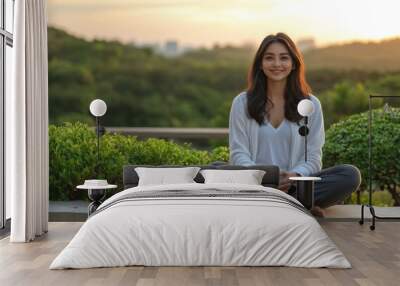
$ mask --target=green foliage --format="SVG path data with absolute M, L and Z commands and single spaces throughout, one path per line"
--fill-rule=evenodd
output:
M 229 160 L 229 148 L 225 146 L 220 146 L 213 149 L 211 155 L 211 160 L 212 162 L 221 161 L 228 162 Z
M 57 124 L 66 121 L 75 121 L 92 122 L 88 110 L 88 105 L 95 97 L 107 101 L 108 110 L 102 121 L 105 126 L 214 127 L 227 127 L 227 117 L 217 117 L 221 114 L 228 114 L 232 98 L 245 87 L 247 69 L 253 53 L 249 47 L 236 48 L 232 47 L 216 48 L 211 51 L 205 50 L 198 50 L 188 53 L 181 57 L 170 59 L 155 54 L 147 49 L 110 41 L 88 41 L 75 37 L 57 29 L 49 27 L 48 31 L 49 43 L 49 103 L 50 123 Z M 221 101 L 226 103 L 221 111 Z
M 106 100 L 109 109 L 101 122 L 107 126 L 176 127 L 227 127 L 230 108 L 233 97 L 245 89 L 247 73 L 256 49 L 250 46 L 234 47 L 228 46 L 194 50 L 176 58 L 166 58 L 153 52 L 147 48 L 140 48 L 114 41 L 86 40 L 72 36 L 61 30 L 49 27 L 48 31 L 49 51 L 49 113 L 50 123 L 55 124 L 78 121 L 88 123 L 93 121 L 88 111 L 89 102 L 95 98 Z M 307 69 L 307 78 L 316 95 L 321 99 L 324 111 L 326 129 L 331 124 L 352 114 L 366 110 L 366 95 L 372 92 L 384 94 L 393 94 L 397 92 L 400 85 L 399 65 L 393 54 L 399 52 L 391 47 L 400 46 L 399 41 L 394 40 L 376 44 L 356 44 L 311 50 L 304 55 Z M 378 54 L 385 57 L 375 64 L 376 56 L 359 56 L 359 51 L 363 52 L 368 47 L 374 47 L 374 55 Z M 380 68 L 389 65 L 389 70 Z M 359 66 L 360 61 L 368 64 Z
M 381 189 L 394 190 L 400 183 L 400 161 L 396 159 L 400 157 L 400 123 L 400 109 L 396 108 L 392 108 L 390 113 L 383 112 L 383 109 L 377 109 L 373 111 L 372 130 L 372 162 L 373 167 L 371 176 L 374 189 Z M 326 134 L 326 142 L 323 151 L 323 163 L 324 167 L 340 164 L 348 163 L 356 166 L 360 169 L 363 179 L 361 186 L 361 190 L 367 190 L 368 175 L 368 112 L 351 116 L 345 120 L 332 125 Z M 396 197 L 392 194 L 396 202 Z
M 345 81 L 338 84 L 336 84 L 332 90 L 328 90 L 319 97 L 323 108 L 325 124 L 326 126 L 330 126 L 333 123 L 345 118 L 349 115 L 362 112 L 363 111 L 368 110 L 368 95 L 364 85 L 360 83 L 354 84 L 350 82 Z
M 209 164 L 215 161 L 229 161 L 229 151 L 227 147 L 218 147 L 210 152 L 193 149 L 189 144 L 179 145 L 173 142 L 159 139 L 149 139 L 141 142 L 134 137 L 111 134 L 105 134 L 100 140 L 100 169 L 97 178 L 104 178 L 122 188 L 122 174 L 123 166 L 127 164 L 167 165 L 202 165 Z M 85 179 L 96 178 L 95 170 L 97 159 L 97 149 L 95 131 L 84 124 L 78 122 L 73 124 L 67 123 L 61 126 L 49 125 L 50 187 L 50 200 L 59 200 L 82 199 L 86 198 L 86 193 L 74 191 L 76 186 L 83 183 Z
M 374 81 L 369 82 L 368 85 L 369 90 L 374 94 L 387 95 L 396 96 L 400 96 L 400 74 L 388 74 L 388 75 L 381 77 L 378 79 Z M 385 101 L 394 107 L 400 107 L 400 102 L 399 98 L 395 99 L 396 98 L 386 98 Z
M 98 178 L 107 178 L 108 182 L 117 183 L 121 190 L 122 184 L 122 169 L 125 164 L 137 164 L 160 165 L 164 164 L 177 165 L 196 165 L 209 164 L 216 161 L 229 161 L 229 148 L 225 146 L 216 147 L 211 152 L 197 150 L 186 144 L 179 145 L 171 141 L 152 139 L 141 141 L 132 136 L 125 136 L 114 134 L 105 134 L 101 139 L 101 145 L 100 172 Z M 50 179 L 50 200 L 86 199 L 86 192 L 80 192 L 74 191 L 76 186 L 83 183 L 85 179 L 95 178 L 96 156 L 96 138 L 94 130 L 82 123 L 67 123 L 61 126 L 49 125 Z M 332 126 L 327 132 L 323 155 L 324 167 L 347 163 L 356 165 L 361 171 L 363 179 L 361 189 L 366 191 L 368 174 L 368 157 L 367 114 L 363 113 L 351 117 Z M 400 109 L 392 109 L 392 115 L 382 114 L 382 110 L 375 110 L 373 125 L 374 139 L 373 160 L 375 168 L 373 179 L 375 189 L 385 189 L 395 183 L 399 185 L 400 166 L 397 160 L 391 160 L 391 158 L 398 158 L 399 148 L 392 148 L 400 143 Z M 393 200 L 387 192 L 374 192 L 374 205 L 393 205 Z M 356 203 L 355 193 L 348 203 Z M 365 192 L 361 198 L 363 202 L 368 199 Z
M 379 42 L 367 42 L 369 43 L 356 42 L 340 45 L 334 45 L 326 47 L 307 51 L 304 55 L 305 61 L 308 66 L 314 69 L 318 69 L 323 68 L 337 70 L 363 70 L 388 71 L 400 70 L 400 38 L 396 38 L 394 39 L 390 39 Z
M 49 127 L 49 170 L 50 200 L 60 200 L 75 199 L 79 197 L 79 192 L 73 192 L 76 185 L 83 183 L 84 179 L 93 178 L 93 171 L 96 164 L 95 133 L 86 126 L 80 123 L 72 124 L 68 123 L 63 126 L 58 127 L 51 125 Z
M 335 85 L 345 82 L 349 83 L 356 84 L 360 83 L 364 85 L 368 82 L 375 81 L 391 73 L 385 72 L 385 73 L 374 70 L 357 70 L 353 69 L 349 70 L 335 69 L 330 69 L 326 67 L 322 68 L 315 69 L 306 62 L 306 67 L 307 71 L 306 73 L 307 79 L 310 84 L 314 94 L 318 96 L 329 90 L 334 89 Z
M 372 202 L 374 206 L 385 207 L 390 207 L 394 205 L 394 201 L 391 194 L 387 191 L 378 191 L 372 193 Z M 360 203 L 365 205 L 369 203 L 369 196 L 368 192 L 362 192 L 360 198 Z M 353 204 L 357 204 L 357 195 L 356 193 L 352 193 L 352 195 L 350 199 L 345 203 Z

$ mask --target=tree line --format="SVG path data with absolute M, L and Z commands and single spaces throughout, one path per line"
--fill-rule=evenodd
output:
M 156 127 L 227 127 L 230 104 L 234 96 L 246 89 L 246 75 L 255 51 L 254 47 L 215 46 L 211 49 L 202 49 L 194 50 L 176 58 L 167 58 L 157 54 L 148 48 L 141 48 L 116 41 L 95 40 L 89 41 L 69 34 L 64 31 L 49 26 L 48 31 L 49 63 L 49 108 L 50 124 L 79 121 L 92 124 L 93 120 L 88 111 L 89 103 L 97 97 L 106 101 L 108 110 L 102 122 L 107 126 Z M 400 53 L 400 40 L 394 40 L 375 44 L 362 44 L 358 43 L 308 51 L 305 55 L 307 70 L 307 78 L 315 94 L 322 102 L 326 128 L 335 122 L 348 116 L 368 109 L 368 94 L 375 93 L 397 95 L 400 87 Z M 374 56 L 360 56 L 371 52 L 371 45 L 375 52 L 380 49 L 387 52 L 377 67 Z

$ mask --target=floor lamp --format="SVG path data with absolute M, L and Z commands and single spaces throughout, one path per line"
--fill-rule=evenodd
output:
M 96 119 L 96 125 L 97 147 L 97 158 L 95 170 L 95 175 L 96 179 L 90 180 L 85 180 L 85 184 L 81 187 L 88 189 L 88 196 L 92 201 L 88 207 L 88 214 L 91 215 L 97 208 L 101 203 L 105 196 L 106 190 L 109 186 L 107 180 L 99 179 L 100 169 L 100 136 L 104 133 L 104 129 L 101 129 L 100 124 L 100 118 L 106 113 L 107 109 L 107 105 L 103 100 L 99 99 L 94 99 L 90 104 L 90 112 Z
M 89 108 L 91 113 L 96 119 L 96 126 L 97 146 L 97 156 L 96 169 L 95 173 L 97 178 L 99 176 L 100 166 L 100 138 L 102 131 L 100 127 L 100 117 L 101 117 L 105 114 L 107 110 L 107 106 L 105 102 L 100 99 L 96 99 L 91 102 L 91 103 Z
M 392 219 L 396 220 L 400 219 L 400 217 L 385 217 L 376 215 L 375 210 L 372 204 L 372 147 L 372 106 L 371 102 L 373 98 L 396 98 L 400 99 L 400 96 L 393 96 L 373 95 L 369 95 L 369 100 L 368 123 L 368 159 L 369 157 L 368 164 L 368 180 L 369 188 L 368 186 L 369 198 L 369 202 L 367 205 L 361 204 L 361 218 L 359 222 L 361 226 L 364 222 L 364 207 L 368 207 L 372 216 L 372 225 L 370 225 L 370 230 L 375 230 L 375 223 L 376 219 L 381 219 L 383 220 L 388 219 Z
M 318 181 L 322 179 L 318 177 L 296 176 L 298 177 L 290 177 L 289 179 L 296 182 L 296 196 L 299 201 L 309 210 L 314 207 L 314 181 Z M 307 137 L 309 133 L 308 120 L 309 116 L 314 112 L 314 105 L 312 101 L 308 99 L 302 99 L 298 104 L 297 109 L 299 114 L 304 117 L 304 124 L 299 129 L 299 134 L 304 137 L 304 148 L 305 162 L 307 162 Z

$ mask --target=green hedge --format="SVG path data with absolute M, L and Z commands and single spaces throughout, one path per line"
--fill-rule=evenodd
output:
M 229 161 L 229 151 L 227 147 L 218 147 L 210 152 L 192 149 L 189 144 L 179 145 L 173 142 L 159 139 L 150 139 L 140 142 L 136 137 L 113 134 L 106 134 L 101 138 L 100 149 L 100 167 L 99 178 L 106 178 L 109 182 L 117 184 L 122 189 L 122 169 L 124 164 L 142 164 L 157 165 L 166 164 L 177 165 L 208 164 L 215 161 Z M 82 123 L 67 123 L 61 126 L 49 126 L 50 186 L 50 200 L 63 200 L 82 199 L 86 198 L 86 193 L 74 191 L 76 186 L 83 183 L 85 179 L 95 178 L 94 172 L 96 165 L 96 138 L 94 130 Z
M 101 164 L 99 178 L 105 178 L 122 188 L 122 167 L 126 164 L 142 164 L 157 165 L 166 164 L 177 165 L 208 164 L 215 161 L 229 161 L 229 149 L 225 146 L 217 147 L 210 152 L 197 150 L 193 148 L 188 144 L 179 145 L 171 141 L 152 139 L 141 141 L 132 136 L 125 136 L 114 134 L 106 134 L 101 139 Z M 61 126 L 49 125 L 50 179 L 50 200 L 61 200 L 82 199 L 86 198 L 86 192 L 76 192 L 74 188 L 86 179 L 95 177 L 94 172 L 96 164 L 96 138 L 94 130 L 82 123 L 67 123 Z M 373 111 L 373 161 L 374 165 L 373 180 L 373 188 L 377 190 L 385 190 L 391 194 L 391 198 L 386 195 L 374 194 L 374 203 L 381 205 L 397 205 L 400 200 L 396 188 L 400 183 L 400 109 L 392 108 L 390 113 L 383 113 L 381 109 Z M 368 113 L 360 113 L 352 116 L 331 126 L 326 133 L 326 141 L 323 151 L 323 164 L 324 168 L 340 164 L 353 164 L 360 169 L 362 176 L 361 190 L 367 190 L 368 168 Z M 355 195 L 348 201 L 355 202 Z M 363 193 L 362 200 L 367 199 Z
M 394 201 L 391 194 L 387 191 L 378 191 L 372 193 L 372 200 L 374 204 L 374 205 L 382 207 L 389 207 L 394 205 Z M 368 204 L 369 202 L 369 196 L 368 192 L 362 192 L 360 195 L 360 203 L 363 204 Z M 348 201 L 347 203 L 352 204 L 357 204 L 357 194 L 353 193 L 351 197 Z
M 396 190 L 400 183 L 400 108 L 391 108 L 389 113 L 383 111 L 383 109 L 377 109 L 372 112 L 372 159 L 373 165 L 372 176 L 373 190 L 386 190 L 391 194 L 395 205 L 400 205 L 400 200 L 398 192 Z M 367 190 L 368 184 L 368 112 L 351 116 L 344 120 L 332 125 L 326 133 L 326 142 L 323 151 L 323 163 L 324 167 L 332 166 L 337 164 L 348 163 L 357 166 L 360 170 L 363 178 L 360 190 Z

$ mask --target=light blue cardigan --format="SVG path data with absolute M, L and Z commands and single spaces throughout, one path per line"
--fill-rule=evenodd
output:
M 289 167 L 288 171 L 298 173 L 303 176 L 308 176 L 321 170 L 322 166 L 322 148 L 325 142 L 325 137 L 323 115 L 320 101 L 314 96 L 310 94 L 310 98 L 314 104 L 314 111 L 309 118 L 308 123 L 310 131 L 307 137 L 308 144 L 307 155 L 307 162 L 304 161 L 304 137 L 300 136 L 298 132 L 299 126 L 293 122 L 289 122 L 292 135 L 292 140 Z M 247 107 L 247 99 L 246 92 L 243 92 L 235 97 L 232 104 L 229 121 L 229 136 L 230 158 L 230 163 L 234 165 L 255 165 L 255 159 L 257 154 L 259 125 L 254 119 L 248 116 Z

